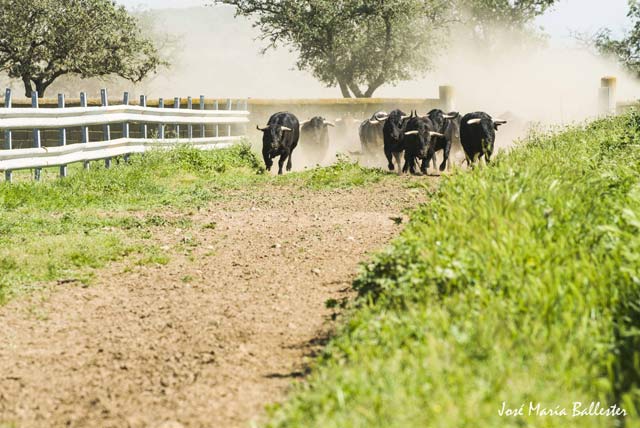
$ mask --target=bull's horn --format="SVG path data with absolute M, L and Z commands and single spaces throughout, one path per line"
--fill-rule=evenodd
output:
M 335 122 L 340 122 L 344 119 L 340 118 L 337 118 L 336 117 Z
M 507 123 L 507 121 L 505 120 L 494 120 L 494 124 L 499 125 L 503 125 Z
M 263 132 L 269 129 L 269 126 L 262 128 L 258 126 L 260 125 L 256 125 L 256 129 L 260 131 L 264 131 Z
M 369 120 L 368 122 L 371 124 L 378 124 L 381 122 L 377 120 Z
M 412 130 L 414 131 L 409 131 L 404 133 L 404 135 L 415 135 L 419 134 L 419 131 L 417 130 Z
M 443 137 L 444 137 L 444 134 L 436 132 L 433 132 L 431 131 L 429 132 L 430 136 Z
M 480 118 L 475 118 L 477 119 L 471 119 L 467 121 L 467 124 L 471 125 L 478 124 L 482 121 L 481 120 Z
M 325 120 L 325 125 L 333 127 L 337 126 L 336 125 L 330 122 L 326 121 Z
M 452 119 L 456 117 L 456 115 L 444 114 L 443 117 L 445 119 Z
M 402 115 L 401 118 L 401 120 L 404 120 L 411 117 L 411 116 L 406 115 Z
M 300 125 L 300 126 L 304 126 L 306 124 L 310 122 L 310 120 L 306 120 L 308 121 L 301 122 Z M 284 130 L 284 127 L 283 128 Z
M 281 126 L 281 129 L 284 131 L 292 131 L 292 129 L 288 127 L 284 126 Z

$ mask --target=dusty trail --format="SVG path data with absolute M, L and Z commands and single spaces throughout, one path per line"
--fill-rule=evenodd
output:
M 323 303 L 328 299 L 348 296 L 349 285 L 366 254 L 381 247 L 402 228 L 392 219 L 423 200 L 425 192 L 408 189 L 394 178 L 366 188 L 321 192 L 269 186 L 259 190 L 235 192 L 192 217 L 195 226 L 187 230 L 160 228 L 151 231 L 172 259 L 166 266 L 147 267 L 118 263 L 100 272 L 98 281 L 88 288 L 71 285 L 57 286 L 48 293 L 15 300 L 0 310 L 0 427 L 244 427 L 261 416 L 265 404 L 282 399 L 291 381 L 303 375 L 306 360 L 330 330 L 329 313 Z

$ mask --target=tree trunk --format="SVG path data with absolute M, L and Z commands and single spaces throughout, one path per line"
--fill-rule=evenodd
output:
M 348 85 L 349 88 L 356 98 L 364 98 L 364 95 L 357 85 L 352 82 L 349 82 Z
M 32 92 L 33 91 L 30 77 L 26 76 L 23 76 L 22 79 L 24 85 L 25 91 L 25 97 L 30 98 L 31 98 Z
M 351 94 L 346 83 L 343 79 L 337 79 L 343 97 L 346 98 L 352 98 Z
M 364 95 L 365 98 L 371 98 L 373 94 L 378 88 L 384 84 L 384 79 L 385 78 L 379 77 L 376 81 L 370 84 Z
M 44 94 L 48 85 L 47 85 L 41 80 L 34 80 L 35 85 L 38 96 L 38 98 L 44 98 Z

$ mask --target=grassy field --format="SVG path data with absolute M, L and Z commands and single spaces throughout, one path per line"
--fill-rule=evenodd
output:
M 634 113 L 622 117 L 602 120 L 549 136 L 534 136 L 508 155 L 498 156 L 492 167 L 455 174 L 444 180 L 430 203 L 416 211 L 400 238 L 363 267 L 355 286 L 359 297 L 348 310 L 343 325 L 317 362 L 307 382 L 298 386 L 287 403 L 272 408 L 269 427 L 447 427 L 639 427 L 640 369 L 640 114 Z M 605 409 L 614 404 L 626 411 L 628 417 L 574 416 L 574 402 L 582 403 L 576 410 L 587 410 L 591 402 L 600 402 Z M 500 416 L 504 401 L 509 408 L 522 409 L 522 416 Z
M 68 179 L 56 179 L 56 168 L 43 170 L 43 182 L 37 183 L 30 179 L 30 171 L 15 173 L 15 184 L 0 183 L 0 303 L 19 293 L 39 288 L 44 284 L 71 281 L 89 285 L 96 269 L 110 262 L 126 258 L 136 264 L 163 264 L 168 262 L 167 257 L 150 238 L 149 227 L 168 226 L 186 229 L 191 226 L 189 213 L 207 206 L 211 201 L 226 197 L 225 190 L 241 189 L 248 190 L 264 185 L 301 186 L 312 190 L 359 186 L 393 176 L 378 170 L 367 170 L 344 160 L 329 168 L 318 168 L 277 177 L 264 173 L 262 163 L 245 144 L 224 150 L 202 151 L 185 146 L 171 151 L 156 151 L 132 157 L 129 165 L 116 166 L 108 170 L 95 161 L 90 171 L 83 171 L 81 164 L 71 165 Z M 163 216 L 163 212 L 169 211 L 183 215 Z

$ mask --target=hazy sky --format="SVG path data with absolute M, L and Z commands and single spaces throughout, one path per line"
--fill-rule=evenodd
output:
M 571 42 L 570 31 L 588 32 L 592 33 L 603 27 L 608 27 L 618 34 L 629 24 L 626 18 L 627 6 L 627 0 L 561 0 L 561 2 L 543 16 L 538 19 L 538 24 L 544 27 L 551 35 L 554 42 L 567 43 Z M 207 0 L 115 0 L 128 7 L 169 8 L 191 7 L 205 4 Z

